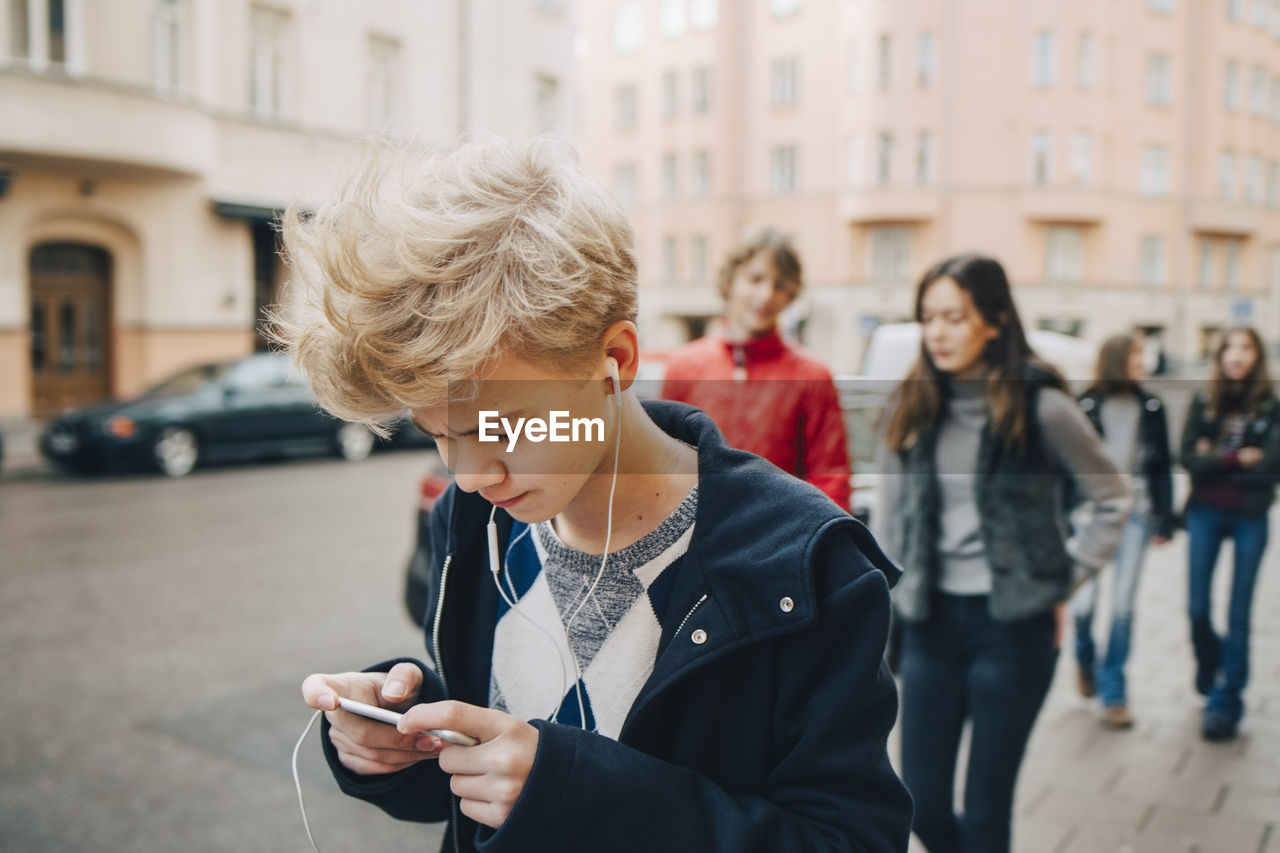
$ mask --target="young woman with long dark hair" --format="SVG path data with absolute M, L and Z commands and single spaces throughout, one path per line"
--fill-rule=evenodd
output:
M 1280 466 L 1280 407 L 1273 391 L 1262 340 L 1253 328 L 1241 327 L 1225 331 L 1217 345 L 1208 395 L 1197 395 L 1191 404 L 1183 434 L 1180 460 L 1191 475 L 1192 486 L 1185 517 L 1189 540 L 1189 613 L 1196 666 L 1195 688 L 1207 698 L 1201 733 L 1208 741 L 1233 739 L 1245 710 L 1242 695 L 1248 679 L 1250 615 L 1256 578 L 1268 538 L 1268 515 Z M 1226 636 L 1218 636 L 1211 622 L 1211 592 L 1213 575 L 1222 541 L 1233 540 L 1234 562 Z
M 1098 660 L 1092 631 L 1100 580 L 1091 578 L 1072 597 L 1069 608 L 1075 625 L 1075 650 L 1080 691 L 1085 697 L 1099 696 L 1102 704 L 1102 723 L 1110 728 L 1126 729 L 1134 725 L 1128 702 L 1125 668 L 1130 651 L 1133 619 L 1140 575 L 1147 545 L 1168 543 L 1173 531 L 1171 457 L 1165 408 L 1161 400 L 1140 384 L 1145 377 L 1143 339 L 1135 334 L 1118 334 L 1106 340 L 1100 349 L 1094 382 L 1080 398 L 1078 403 L 1102 438 L 1105 452 L 1121 471 L 1133 476 L 1134 505 L 1114 565 L 1110 621 L 1103 660 Z
M 1058 650 L 1058 609 L 1077 582 L 1112 559 L 1130 509 L 1129 488 L 1055 370 L 1035 357 L 1028 343 L 1002 266 L 991 258 L 968 254 L 943 261 L 925 273 L 917 289 L 915 312 L 922 329 L 922 348 L 917 364 L 897 391 L 889 411 L 880 457 L 884 483 L 881 512 L 874 515 L 890 554 L 898 557 L 905 571 L 893 600 L 903 626 L 900 668 L 903 690 L 902 773 L 916 804 L 914 831 L 931 853 L 1009 850 L 1013 791 L 1025 747 L 1051 681 Z M 1064 535 L 1066 481 L 1074 479 L 1093 512 L 1070 540 Z M 953 805 L 958 748 L 966 721 L 972 724 L 963 816 L 956 816 Z

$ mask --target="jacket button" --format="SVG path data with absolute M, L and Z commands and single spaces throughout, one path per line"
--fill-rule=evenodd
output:
M 795 607 L 795 602 L 790 596 L 785 596 L 779 601 L 779 606 L 782 612 L 789 613 L 793 611 Z
M 691 637 L 692 642 L 697 645 L 702 645 L 707 641 L 708 637 L 706 631 L 702 629 L 697 629 L 692 632 Z

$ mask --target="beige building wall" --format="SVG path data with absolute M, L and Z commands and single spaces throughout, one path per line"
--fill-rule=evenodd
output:
M 0 22 L 0 409 L 0 419 L 33 414 L 31 249 L 44 244 L 71 242 L 105 249 L 110 256 L 109 337 L 105 355 L 106 390 L 129 395 L 188 363 L 243 355 L 262 343 L 257 331 L 260 310 L 283 276 L 269 230 L 271 217 L 293 203 L 306 207 L 326 195 L 368 134 L 409 134 L 442 139 L 465 127 L 518 136 L 543 131 L 568 133 L 572 119 L 572 18 L 566 5 L 548 0 L 452 0 L 428 3 L 417 0 L 64 0 L 64 30 L 59 34 L 49 25 L 49 0 L 7 0 Z
M 625 200 L 638 230 L 647 346 L 658 350 L 676 344 L 719 306 L 709 277 L 734 235 L 747 224 L 770 222 L 793 234 L 805 261 L 808 291 L 797 309 L 802 339 L 841 371 L 856 371 L 868 331 L 878 322 L 909 318 L 917 278 L 934 260 L 971 249 L 1000 257 L 1018 290 L 1020 309 L 1027 325 L 1071 330 L 1093 341 L 1134 326 L 1157 329 L 1171 358 L 1194 363 L 1214 330 L 1233 322 L 1252 322 L 1274 343 L 1280 335 L 1280 10 L 1275 3 L 1156 0 L 1010 3 L 1000 0 L 923 3 L 874 0 L 634 0 L 580 5 L 587 48 L 580 56 L 583 149 L 589 168 Z M 677 175 L 686 174 L 700 149 L 716 161 L 716 190 L 702 199 L 685 184 L 665 186 L 664 156 L 674 155 Z M 678 98 L 673 111 L 662 95 L 673 70 L 679 91 L 701 66 L 715 83 L 711 109 L 700 114 Z M 775 151 L 794 147 L 794 181 L 777 182 Z M 688 262 L 698 239 L 710 245 L 711 262 L 698 270 Z M 634 122 L 620 121 L 624 90 L 639 92 Z M 711 26 L 677 25 L 698 15 Z

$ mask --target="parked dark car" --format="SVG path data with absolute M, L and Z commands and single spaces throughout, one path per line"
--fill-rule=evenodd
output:
M 204 364 L 182 370 L 135 398 L 70 410 L 50 421 L 40 439 L 41 452 L 60 466 L 79 472 L 125 469 L 152 469 L 173 477 L 186 475 L 197 466 L 212 462 L 331 452 L 351 461 L 365 459 L 374 448 L 377 439 L 365 426 L 336 420 L 319 409 L 306 383 L 285 354 L 263 353 L 228 362 Z

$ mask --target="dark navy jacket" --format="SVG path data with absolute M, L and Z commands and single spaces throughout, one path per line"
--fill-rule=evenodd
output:
M 866 529 L 817 490 L 757 457 L 728 447 L 712 421 L 699 410 L 674 402 L 645 402 L 645 409 L 662 430 L 698 448 L 699 492 L 694 533 L 674 588 L 653 673 L 634 703 L 617 741 L 576 728 L 535 719 L 540 744 L 526 786 L 503 826 L 497 832 L 463 817 L 448 792 L 448 777 L 430 760 L 390 776 L 359 777 L 339 765 L 325 728 L 324 747 L 340 787 L 402 820 L 451 821 L 445 850 L 747 853 L 797 851 L 906 851 L 912 814 L 910 796 L 890 765 L 885 743 L 897 713 L 896 687 L 882 660 L 889 623 L 889 586 L 900 574 Z M 426 637 L 436 668 L 425 672 L 424 702 L 448 697 L 486 706 L 497 595 L 487 567 L 485 527 L 491 504 L 452 487 L 433 512 L 435 564 Z M 372 668 L 385 672 L 395 661 Z

